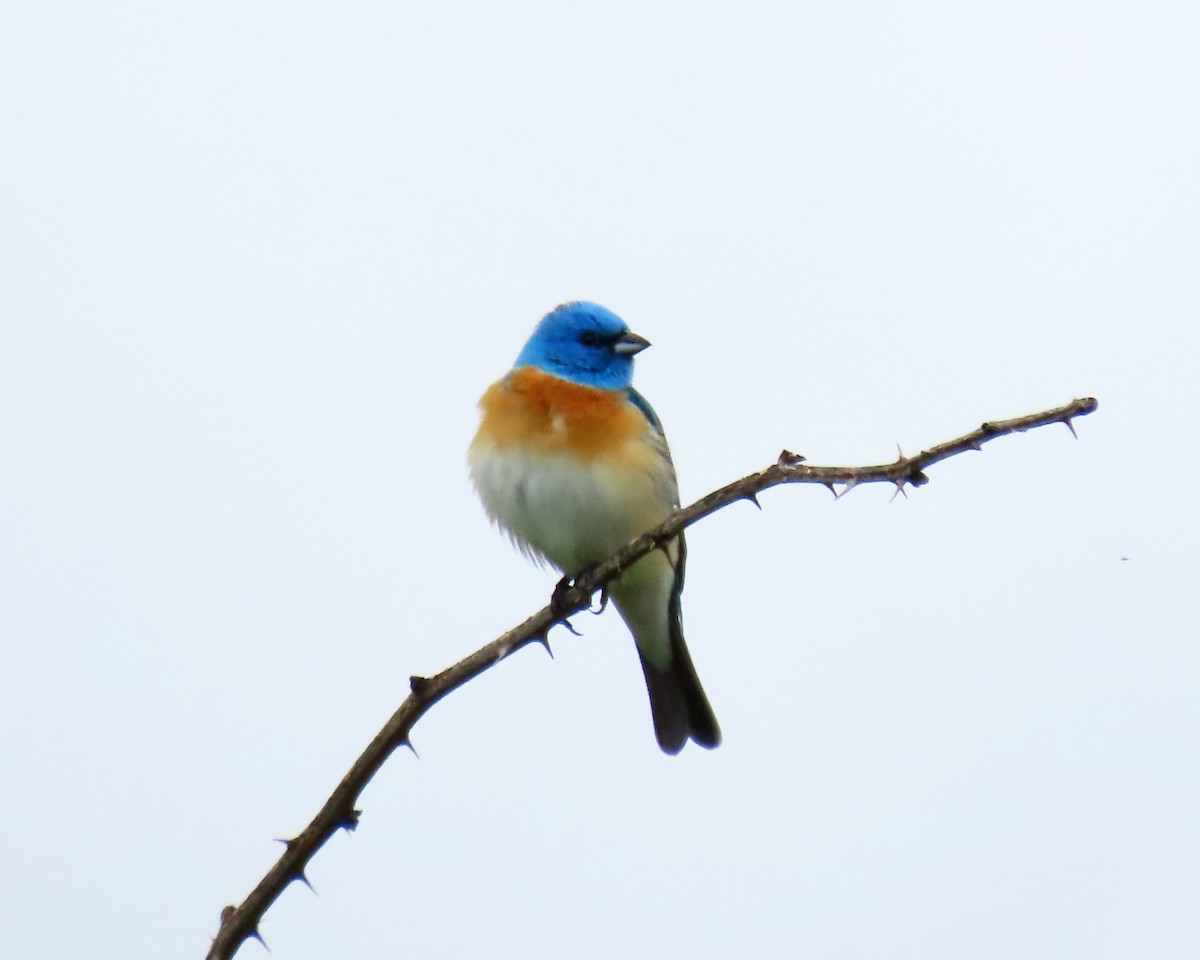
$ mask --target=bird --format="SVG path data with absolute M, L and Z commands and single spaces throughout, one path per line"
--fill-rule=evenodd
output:
M 533 561 L 548 564 L 573 579 L 659 523 L 680 505 L 676 474 L 661 422 L 649 403 L 632 386 L 634 357 L 651 345 L 616 314 L 595 302 L 573 301 L 559 305 L 540 320 L 509 372 L 489 387 L 480 400 L 481 420 L 468 451 L 469 476 L 489 518 Z M 681 608 L 687 549 L 682 533 L 663 548 L 646 555 L 608 585 L 607 595 L 633 635 L 645 680 L 657 742 L 666 754 L 678 754 L 689 740 L 711 750 L 722 742 L 718 722 L 702 687 L 684 639 Z

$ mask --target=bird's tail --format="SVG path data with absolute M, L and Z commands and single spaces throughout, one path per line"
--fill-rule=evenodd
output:
M 719 745 L 721 736 L 716 718 L 701 685 L 683 637 L 681 602 L 686 556 L 686 545 L 681 535 L 666 551 L 657 551 L 643 558 L 611 586 L 612 598 L 635 638 L 649 696 L 656 737 L 661 749 L 668 754 L 677 754 L 690 739 L 709 750 Z
M 639 648 L 639 655 L 648 691 L 656 737 L 661 749 L 668 754 L 677 754 L 689 739 L 706 748 L 715 748 L 722 740 L 717 720 L 701 685 L 680 630 L 673 626 L 671 641 L 672 654 L 668 669 L 660 669 L 650 662 Z

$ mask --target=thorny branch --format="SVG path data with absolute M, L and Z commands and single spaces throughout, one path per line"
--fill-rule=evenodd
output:
M 555 591 L 552 603 L 474 653 L 433 677 L 411 677 L 409 695 L 346 774 L 310 824 L 296 837 L 287 841 L 281 857 L 240 905 L 226 907 L 206 960 L 229 960 L 248 938 L 259 938 L 258 923 L 272 904 L 293 881 L 307 882 L 305 866 L 338 829 L 354 830 L 358 822 L 357 798 L 395 749 L 408 745 L 411 728 L 436 702 L 530 642 L 546 643 L 549 629 L 590 605 L 592 596 L 636 560 L 668 542 L 688 526 L 734 502 L 747 499 L 758 505 L 757 494 L 771 487 L 791 483 L 817 483 L 829 487 L 839 498 L 857 485 L 882 482 L 896 485 L 897 493 L 929 482 L 924 470 L 936 463 L 969 450 L 977 450 L 994 438 L 1054 423 L 1063 423 L 1074 433 L 1071 419 L 1093 413 L 1099 404 L 1092 398 L 1083 398 L 1047 411 L 1006 420 L 986 422 L 972 432 L 909 457 L 901 455 L 892 463 L 852 468 L 806 465 L 803 458 L 784 450 L 773 465 L 734 482 L 671 514 L 661 525 L 637 538 L 609 559 Z

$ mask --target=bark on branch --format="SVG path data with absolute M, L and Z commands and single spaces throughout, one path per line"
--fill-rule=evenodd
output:
M 805 464 L 804 458 L 783 450 L 775 464 L 734 482 L 673 513 L 662 524 L 633 541 L 609 559 L 572 581 L 559 584 L 551 603 L 514 628 L 447 669 L 431 677 L 411 677 L 409 695 L 359 757 L 308 826 L 298 836 L 286 842 L 283 854 L 241 904 L 222 910 L 221 925 L 205 960 L 229 960 L 248 938 L 259 938 L 258 925 L 265 912 L 293 881 L 307 882 L 304 871 L 311 859 L 339 829 L 354 830 L 358 821 L 357 798 L 395 749 L 408 745 L 411 728 L 436 702 L 519 649 L 533 642 L 546 643 L 549 629 L 590 605 L 594 593 L 641 557 L 670 541 L 682 530 L 723 507 L 740 500 L 757 501 L 757 493 L 779 484 L 812 483 L 826 485 L 839 497 L 857 485 L 882 482 L 895 485 L 898 492 L 927 483 L 926 469 L 936 463 L 969 450 L 978 450 L 991 439 L 1054 423 L 1064 423 L 1074 435 L 1073 419 L 1096 411 L 1098 404 L 1094 398 L 1083 398 L 1051 410 L 1006 420 L 986 422 L 972 432 L 909 457 L 901 455 L 891 463 L 859 467 L 824 467 Z

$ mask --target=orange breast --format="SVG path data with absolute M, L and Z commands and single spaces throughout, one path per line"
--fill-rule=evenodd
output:
M 556 452 L 591 458 L 618 451 L 643 435 L 649 427 L 646 417 L 619 391 L 609 391 L 572 383 L 532 367 L 520 367 L 491 386 L 480 401 L 483 414 L 477 439 L 491 442 L 498 447 L 521 446 L 549 453 Z

